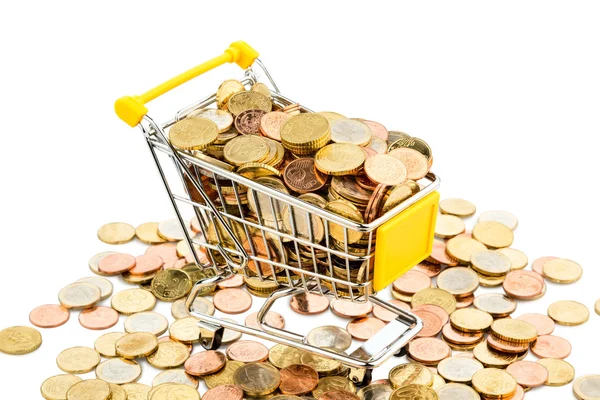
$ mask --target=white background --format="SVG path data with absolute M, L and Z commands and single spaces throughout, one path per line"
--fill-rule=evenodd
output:
M 531 260 L 547 254 L 577 260 L 585 269 L 583 280 L 568 286 L 549 284 L 547 296 L 532 303 L 521 302 L 514 316 L 527 312 L 544 312 L 553 300 L 574 299 L 590 307 L 591 320 L 581 327 L 557 327 L 555 333 L 573 342 L 573 353 L 567 360 L 575 366 L 577 376 L 598 372 L 600 317 L 593 312 L 600 280 L 596 232 L 599 224 L 597 190 L 600 108 L 599 10 L 598 2 L 398 2 L 304 2 L 195 2 L 109 1 L 97 2 L 3 2 L 0 8 L 0 95 L 3 139 L 0 169 L 2 176 L 0 223 L 2 281 L 0 327 L 28 324 L 28 312 L 38 305 L 56 302 L 59 289 L 77 279 L 91 275 L 86 263 L 94 253 L 113 249 L 96 239 L 96 229 L 108 221 L 124 221 L 134 224 L 173 217 L 172 212 L 139 130 L 126 127 L 113 113 L 113 101 L 120 96 L 138 94 L 165 79 L 222 52 L 231 41 L 244 39 L 256 48 L 285 94 L 316 110 L 330 110 L 380 121 L 390 129 L 404 131 L 427 140 L 435 153 L 434 171 L 443 177 L 442 197 L 463 197 L 476 203 L 478 210 L 505 209 L 520 217 L 514 247 L 525 251 Z M 65 327 L 43 331 L 44 345 L 33 354 L 19 357 L 0 354 L 0 398 L 34 399 L 44 378 L 60 373 L 54 359 L 61 350 L 76 345 L 92 346 L 99 333 L 81 328 L 75 311 Z M 151 104 L 151 115 L 163 121 L 181 107 L 216 89 L 222 79 L 241 77 L 238 67 L 226 66 Z M 528 399 L 571 398 L 571 384 L 561 388 L 539 388 L 527 394 Z M 297 328 L 307 322 L 286 311 L 288 327 Z M 136 255 L 145 248 L 136 243 L 117 248 Z M 383 378 L 396 359 L 375 371 L 375 378 Z M 158 371 L 147 369 L 141 382 L 148 384 Z M 115 290 L 127 287 L 114 277 Z M 167 305 L 156 310 L 169 314 Z M 314 326 L 326 320 L 314 318 Z

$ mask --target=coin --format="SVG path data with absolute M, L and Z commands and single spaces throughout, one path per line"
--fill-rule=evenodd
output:
M 481 214 L 478 219 L 478 222 L 494 221 L 502 224 L 506 226 L 512 230 L 516 229 L 518 222 L 517 218 L 513 215 L 505 211 L 494 210 L 492 211 L 487 211 Z
M 97 379 L 91 379 L 75 383 L 74 385 L 69 388 L 66 394 L 66 400 L 109 400 L 111 396 L 111 392 L 109 384 Z
M 435 230 L 435 236 L 442 238 L 450 238 L 459 235 L 465 231 L 465 224 L 460 218 L 453 215 L 447 215 L 443 214 L 437 216 Z
M 436 365 L 441 361 L 451 355 L 451 349 L 446 343 L 439 339 L 430 337 L 420 337 L 411 341 L 408 346 L 408 355 L 414 360 L 427 365 Z
M 278 368 L 282 369 L 290 365 L 300 363 L 301 351 L 296 348 L 280 344 L 277 344 L 271 348 L 269 354 L 269 362 Z
M 202 397 L 202 399 L 207 400 L 243 400 L 244 391 L 238 386 L 231 384 L 214 387 L 208 390 Z
M 260 162 L 268 156 L 269 152 L 269 147 L 267 142 L 263 138 L 253 135 L 242 135 L 231 140 L 225 145 L 224 152 L 224 156 L 227 161 L 234 165 L 239 166 L 246 163 L 255 162 Z
M 252 109 L 259 109 L 269 113 L 273 107 L 269 97 L 256 91 L 239 91 L 231 96 L 228 101 L 228 109 L 232 114 L 236 116 L 244 111 Z
M 425 309 L 417 309 L 411 311 L 423 321 L 423 327 L 421 331 L 415 336 L 419 337 L 427 337 L 436 336 L 441 330 L 444 324 L 441 318 L 435 313 Z
M 533 313 L 524 314 L 516 318 L 522 320 L 528 322 L 533 325 L 536 329 L 539 336 L 550 335 L 554 330 L 555 324 L 553 320 L 549 317 L 545 315 Z
M 406 169 L 408 179 L 414 180 L 418 180 L 424 177 L 428 172 L 430 167 L 428 158 L 425 155 L 418 151 L 410 148 L 401 147 L 393 150 L 388 153 L 390 156 L 395 158 L 402 162 Z
M 191 344 L 200 341 L 201 330 L 198 324 L 198 320 L 193 317 L 188 317 L 177 320 L 170 325 L 169 331 L 170 337 L 180 342 L 187 344 Z
M 221 110 L 213 109 L 200 109 L 189 114 L 186 118 L 202 118 L 207 119 L 213 121 L 217 125 L 219 133 L 223 133 L 228 131 L 231 126 L 233 122 L 233 117 L 229 112 Z
M 181 369 L 172 369 L 166 370 L 160 373 L 153 379 L 152 384 L 153 387 L 161 384 L 168 383 L 176 383 L 185 384 L 192 387 L 197 388 L 199 384 L 198 380 L 185 372 L 185 370 L 180 368 Z
M 489 313 L 476 309 L 468 308 L 455 310 L 450 316 L 450 322 L 455 329 L 465 332 L 481 332 L 486 330 L 491 326 L 494 321 L 492 317 Z
M 595 400 L 600 399 L 600 375 L 586 375 L 580 377 L 574 382 L 573 387 L 573 392 L 577 399 L 582 400 Z
M 259 127 L 261 133 L 265 136 L 270 138 L 274 140 L 281 141 L 281 134 L 280 136 L 281 127 L 290 117 L 290 115 L 286 113 L 278 111 L 274 111 L 265 114 L 261 117 Z
M 555 359 L 545 358 L 537 361 L 537 363 L 541 365 L 547 369 L 549 374 L 547 379 L 544 385 L 551 386 L 563 386 L 573 381 L 575 373 L 575 370 L 572 365 L 565 361 L 561 359 Z
M 581 278 L 583 271 L 581 266 L 577 263 L 573 261 L 565 259 L 558 258 L 550 260 L 543 264 L 542 271 L 544 277 L 553 282 L 558 283 L 563 283 L 563 284 L 576 282 Z
M 446 244 L 446 253 L 457 261 L 463 264 L 467 264 L 470 263 L 472 254 L 478 251 L 484 250 L 486 249 L 485 245 L 478 241 L 472 238 L 465 236 L 458 235 L 448 240 Z
M 506 274 L 511 271 L 512 263 L 508 257 L 498 251 L 490 250 L 483 250 L 472 253 L 471 260 L 471 266 L 475 271 L 488 276 L 501 276 Z
M 388 384 L 380 384 L 373 382 L 371 384 L 360 389 L 357 394 L 360 400 L 389 400 L 389 397 L 393 391 L 392 387 Z
M 383 307 L 379 305 L 374 305 L 373 310 L 373 315 L 377 318 L 385 322 L 390 322 L 397 318 L 398 314 Z M 403 310 L 410 311 L 411 307 L 407 304 L 398 300 L 389 300 L 388 303 Z
M 488 293 L 477 296 L 474 301 L 474 306 L 480 310 L 488 313 L 495 318 L 507 316 L 513 313 L 517 307 L 516 301 L 506 296 L 499 293 Z
M 162 268 L 164 261 L 158 256 L 145 254 L 135 257 L 135 266 L 127 272 L 133 275 L 145 275 L 154 273 L 158 271 Z
M 534 298 L 544 291 L 544 284 L 540 276 L 530 271 L 518 270 L 516 271 L 512 271 L 508 273 L 502 285 L 504 290 L 510 297 L 523 300 L 526 300 Z
M 541 257 L 535 260 L 532 264 L 532 270 L 540 275 L 543 275 L 543 265 L 547 262 L 551 260 L 557 259 L 557 257 L 549 256 L 544 256 L 546 257 Z
M 282 393 L 290 395 L 302 395 L 308 393 L 314 389 L 317 385 L 319 378 L 317 371 L 306 365 L 298 364 L 294 364 L 285 368 L 280 371 L 281 380 L 279 388 Z
M 331 140 L 336 143 L 351 143 L 359 146 L 363 146 L 369 143 L 372 136 L 371 131 L 367 125 L 360 121 L 349 119 L 337 119 L 330 122 L 331 132 Z
M 204 149 L 215 141 L 219 133 L 219 128 L 215 122 L 206 118 L 187 118 L 176 122 L 170 127 L 169 134 L 169 140 L 174 147 L 183 150 L 200 150 Z
M 343 318 L 353 318 L 362 317 L 366 316 L 372 311 L 373 307 L 372 303 L 368 301 L 361 303 L 343 299 L 334 299 L 331 303 L 331 309 L 333 313 Z
M 404 386 L 397 389 L 390 395 L 390 400 L 409 400 L 416 399 L 433 400 L 437 400 L 438 396 L 435 391 L 435 390 L 430 387 L 424 385 L 416 384 L 411 384 Z
M 66 308 L 69 309 L 88 308 L 100 300 L 101 292 L 97 286 L 89 283 L 79 282 L 68 285 L 59 292 L 58 298 L 61 305 Z
M 219 109 L 227 109 L 229 99 L 235 94 L 246 90 L 242 83 L 234 79 L 230 79 L 223 82 L 218 88 L 216 93 L 216 97 L 217 105 Z
M 0 332 L 0 352 L 12 355 L 22 355 L 30 353 L 38 349 L 42 343 L 42 336 L 36 329 L 23 326 L 16 326 L 12 327 L 6 328 Z
M 476 206 L 472 203 L 466 200 L 458 198 L 448 198 L 440 201 L 439 206 L 440 212 L 444 214 L 448 214 L 460 217 L 467 217 L 475 214 L 476 210 Z
M 408 172 L 406 167 L 399 159 L 387 154 L 378 154 L 365 160 L 364 165 L 364 170 L 369 179 L 377 183 L 393 186 L 394 185 L 398 185 L 405 182 L 408 177 Z
M 85 347 L 72 347 L 61 352 L 58 356 L 56 360 L 58 367 L 65 372 L 75 374 L 83 374 L 91 371 L 100 363 L 100 357 L 97 351 L 93 349 Z
M 360 223 L 365 223 L 362 215 L 354 205 L 347 201 L 343 200 L 335 200 L 328 203 L 324 209 L 341 216 L 349 220 Z M 330 236 L 341 242 L 346 242 L 349 244 L 353 244 L 358 242 L 363 238 L 363 233 L 351 229 L 347 229 L 339 224 L 327 221 Z
M 327 118 L 328 122 L 332 122 L 338 119 L 345 119 L 347 118 L 343 115 L 336 112 L 326 111 L 321 111 L 323 112 L 318 112 L 318 114 L 322 115 Z
M 325 234 L 325 230 L 323 222 L 320 217 L 313 214 L 310 217 L 310 226 L 307 218 L 308 213 L 297 210 L 292 212 L 293 206 L 285 209 L 282 216 L 283 220 L 283 227 L 285 231 L 291 233 L 293 236 L 317 243 L 321 242 L 324 238 Z
M 449 343 L 460 345 L 476 345 L 480 343 L 483 339 L 483 332 L 476 332 L 470 333 L 459 331 L 453 328 L 449 323 L 443 326 L 442 332 L 443 338 Z
M 182 270 L 174 269 L 166 269 L 168 270 L 159 271 L 156 276 L 152 281 L 152 294 L 161 300 L 171 302 L 183 297 L 187 295 L 191 289 L 192 283 L 189 275 Z
M 239 368 L 245 364 L 240 361 L 231 360 L 227 360 L 225 366 L 216 373 L 204 376 L 204 380 L 208 388 L 212 388 L 223 385 L 233 384 L 233 377 L 238 368 Z
M 444 290 L 436 288 L 427 288 L 429 289 L 424 289 L 416 293 L 412 298 L 412 304 L 414 308 L 421 305 L 428 304 L 436 305 L 442 308 L 450 315 L 456 308 L 456 300 L 454 296 L 448 292 Z
M 83 380 L 77 376 L 69 374 L 63 374 L 54 376 L 47 379 L 43 382 L 40 389 L 43 397 L 48 400 L 65 400 L 68 389 L 76 383 L 80 382 Z
M 455 267 L 446 269 L 440 273 L 440 274 L 437 278 L 437 285 L 438 287 L 455 296 L 466 296 L 472 294 L 479 286 L 479 279 L 476 273 L 469 268 L 461 267 Z
M 221 289 L 229 288 L 240 287 L 244 285 L 244 275 L 242 274 L 237 273 L 226 279 L 217 284 L 218 288 Z
M 343 390 L 352 393 L 356 393 L 356 388 L 352 382 L 348 379 L 344 377 L 338 376 L 330 376 L 319 379 L 317 386 L 312 392 L 313 397 L 317 399 L 321 397 L 325 393 L 329 391 L 336 390 Z
M 252 298 L 246 291 L 236 288 L 230 288 L 228 289 L 220 290 L 214 295 L 213 300 L 214 305 L 218 310 L 227 314 L 238 314 L 247 311 L 252 306 Z
M 163 244 L 153 245 L 148 248 L 145 252 L 146 255 L 155 255 L 160 257 L 165 263 L 169 263 L 179 259 L 176 248 L 176 245 L 172 243 L 165 243 Z
M 476 346 L 473 350 L 473 354 L 477 360 L 481 362 L 487 368 L 503 368 L 509 365 L 517 359 L 517 354 L 513 354 L 501 352 L 495 350 L 488 347 L 486 342 L 484 341 Z
M 473 238 L 479 241 L 490 248 L 497 248 L 510 247 L 512 244 L 514 239 L 514 235 L 511 229 L 501 223 L 493 221 L 485 221 L 483 222 L 479 222 L 473 227 L 472 234 Z
M 300 356 L 300 364 L 304 364 L 309 366 L 316 370 L 321 376 L 328 376 L 340 371 L 342 367 L 341 362 L 332 359 L 327 357 L 322 356 L 309 352 L 303 352 Z M 336 351 L 339 353 L 343 353 L 344 352 Z M 337 349 L 329 349 L 335 351 Z
M 242 388 L 245 394 L 251 396 L 262 396 L 274 392 L 278 387 L 281 380 L 279 371 L 274 367 L 266 363 L 249 363 L 237 369 L 234 375 L 234 380 L 235 384 Z
M 141 312 L 130 315 L 126 318 L 124 322 L 125 331 L 129 333 L 138 332 L 147 332 L 158 336 L 166 332 L 168 325 L 168 320 L 161 314 L 154 312 Z
M 235 127 L 240 134 L 249 135 L 260 135 L 260 125 L 261 119 L 266 113 L 265 111 L 258 109 L 249 109 L 242 112 L 236 116 L 235 121 Z
M 565 339 L 557 336 L 547 335 L 543 335 L 538 337 L 536 341 L 531 344 L 531 352 L 540 358 L 548 358 L 563 359 L 569 356 L 572 348 L 570 343 Z
M 452 382 L 470 384 L 474 374 L 479 371 L 484 369 L 484 366 L 478 361 L 474 359 L 466 357 L 455 357 L 457 356 L 443 359 L 437 366 L 438 373 L 445 379 Z
M 109 383 L 109 386 L 111 390 L 111 396 L 110 400 L 127 400 L 127 394 L 124 389 L 120 386 L 115 384 Z
M 174 383 L 167 383 L 158 386 L 152 389 L 150 393 L 149 400 L 162 400 L 175 399 L 196 400 L 200 400 L 201 398 L 200 394 L 196 389 L 186 385 Z
M 156 299 L 153 294 L 142 289 L 129 289 L 120 292 L 114 295 L 111 300 L 111 307 L 113 308 L 123 315 L 130 315 L 139 312 L 148 311 L 153 309 L 156 303 Z
M 365 161 L 365 155 L 359 146 L 347 143 L 334 143 L 325 146 L 318 151 L 315 156 L 315 167 L 320 171 L 328 175 L 347 175 L 356 173 Z
M 156 351 L 158 347 L 158 341 L 155 335 L 145 332 L 137 332 L 133 333 L 130 333 L 117 340 L 115 344 L 117 355 L 129 359 L 133 359 L 141 357 L 146 357 Z
M 580 325 L 586 322 L 589 318 L 590 313 L 586 306 L 578 302 L 566 300 L 560 300 L 562 301 L 557 301 L 551 304 L 548 309 L 548 316 L 553 319 L 556 323 L 560 325 L 573 326 Z
M 354 338 L 358 340 L 367 340 L 374 336 L 378 331 L 385 327 L 385 322 L 373 317 L 361 317 L 353 320 L 349 322 L 346 328 L 348 332 Z
M 506 256 L 510 259 L 511 263 L 511 270 L 518 270 L 523 269 L 527 266 L 528 262 L 528 257 L 521 251 L 516 249 L 510 248 L 504 248 L 496 250 L 496 251 Z
M 387 153 L 387 143 L 386 141 L 374 136 L 372 136 L 370 142 L 365 146 L 375 151 L 378 154 L 383 154 Z
M 130 270 L 135 266 L 135 257 L 128 254 L 120 253 L 116 253 L 114 254 L 108 255 L 100 260 L 98 264 L 99 271 L 105 274 L 110 275 L 118 275 Z
M 99 271 L 98 264 L 101 259 L 107 256 L 112 254 L 116 254 L 117 253 L 112 251 L 108 251 L 106 252 L 102 252 L 95 255 L 89 260 L 88 265 L 90 270 L 97 275 L 103 276 L 107 276 L 109 275 L 102 273 L 104 272 Z
M 438 394 L 439 400 L 479 400 L 480 398 L 479 394 L 475 390 L 468 386 L 464 384 L 454 383 L 447 383 L 435 389 L 437 394 Z
M 335 390 L 331 391 L 328 391 L 322 394 L 318 399 L 327 400 L 361 400 L 355 394 L 342 390 Z M 289 400 L 296 400 L 292 398 L 296 396 L 290 396 Z M 280 395 L 275 397 L 281 397 Z M 283 400 L 285 399 L 277 399 L 279 400 Z M 285 400 L 288 400 L 287 397 Z
M 96 377 L 108 383 L 120 385 L 137 381 L 140 377 L 142 373 L 142 367 L 135 361 L 122 358 L 112 358 L 99 364 L 96 368 Z
M 503 370 L 492 368 L 486 368 L 475 373 L 472 380 L 473 388 L 483 395 L 489 397 L 497 399 L 508 398 L 514 394 L 517 388 L 517 382 L 512 376 Z
M 329 299 L 325 296 L 318 294 L 303 292 L 290 297 L 290 307 L 296 312 L 300 314 L 308 315 L 312 315 L 321 313 L 327 310 L 330 304 Z
M 54 328 L 63 325 L 69 320 L 70 314 L 68 310 L 64 307 L 59 305 L 50 304 L 39 306 L 32 310 L 29 315 L 29 321 L 34 325 L 41 328 Z
M 342 351 L 348 349 L 352 343 L 352 337 L 348 332 L 336 326 L 327 326 L 320 326 L 312 329 L 306 336 L 306 342 L 311 345 L 323 348 L 334 348 Z
M 507 372 L 516 379 L 517 383 L 523 387 L 530 388 L 541 386 L 545 383 L 549 376 L 547 369 L 538 363 L 529 361 L 517 361 L 507 367 L 506 372 Z
M 135 229 L 135 234 L 139 240 L 145 243 L 150 244 L 157 244 L 164 243 L 166 240 L 158 235 L 158 222 L 148 222 L 140 225 Z
M 108 358 L 117 356 L 116 351 L 116 342 L 121 338 L 126 335 L 126 333 L 116 332 L 112 332 L 103 335 L 96 339 L 94 343 L 94 347 L 97 352 L 102 356 Z
M 174 368 L 182 365 L 190 356 L 190 352 L 186 345 L 173 341 L 164 341 L 166 342 L 159 343 L 157 351 L 151 355 L 147 357 L 148 362 L 153 366 L 157 368 L 164 369 Z
M 203 376 L 213 374 L 220 370 L 225 366 L 226 358 L 224 354 L 220 352 L 212 350 L 209 350 L 194 354 L 188 358 L 184 365 L 184 367 L 187 373 L 194 376 Z
M 112 222 L 104 225 L 100 227 L 97 233 L 99 239 L 104 242 L 108 244 L 119 244 L 126 243 L 132 240 L 135 235 L 135 229 L 130 224 L 119 222 Z
M 178 219 L 170 219 L 159 222 L 157 230 L 158 234 L 165 239 L 170 242 L 185 240 L 186 238 L 180 223 Z M 186 224 L 185 230 L 186 228 L 187 233 L 190 237 L 194 237 L 194 233 L 191 229 L 190 225 Z M 158 253 L 166 264 L 167 260 L 159 254 Z
M 435 263 L 440 264 L 444 264 L 450 266 L 454 266 L 458 265 L 457 261 L 449 257 L 446 251 L 446 242 L 438 239 L 434 238 L 432 247 L 432 251 L 430 255 L 428 260 Z
M 401 364 L 394 367 L 390 370 L 388 378 L 395 389 L 408 385 L 413 384 L 423 385 L 427 386 L 431 384 L 433 380 L 433 376 L 429 369 L 421 364 L 413 363 L 404 363 L 406 364 Z
M 248 207 L 256 214 L 261 214 L 262 218 L 272 221 L 276 221 L 281 219 L 282 213 L 288 209 L 288 205 L 281 201 L 274 200 L 268 195 L 258 192 L 251 188 L 248 191 L 248 199 L 249 197 Z M 255 179 L 254 181 L 277 191 L 288 194 L 289 192 L 283 183 L 277 178 L 269 176 L 265 176 Z
M 315 168 L 315 160 L 312 158 L 298 158 L 287 165 L 283 173 L 283 177 L 286 185 L 296 192 L 301 193 L 306 193 L 316 191 L 322 188 L 327 181 L 327 176 L 325 175 Z
M 227 349 L 226 354 L 228 359 L 241 362 L 248 363 L 265 361 L 269 355 L 269 349 L 261 343 L 249 340 L 241 340 L 243 341 L 238 341 L 230 345 Z
M 148 400 L 148 394 L 152 388 L 144 384 L 136 383 L 130 383 L 121 386 L 125 391 L 127 395 L 127 400 Z
M 99 300 L 104 300 L 108 298 L 112 295 L 113 291 L 113 286 L 111 282 L 107 279 L 101 277 L 93 276 L 91 277 L 81 278 L 76 282 L 81 282 L 90 283 L 97 286 L 101 292 L 101 299 Z
M 494 321 L 491 326 L 491 330 L 494 335 L 499 338 L 514 343 L 532 343 L 537 337 L 537 331 L 535 327 L 528 322 L 516 319 L 505 318 Z
M 97 306 L 82 311 L 79 315 L 79 323 L 85 328 L 93 330 L 104 330 L 116 325 L 119 320 L 119 313 L 112 308 L 108 307 Z
M 214 315 L 215 309 L 214 305 L 209 299 L 202 297 L 196 297 L 192 303 L 193 309 L 196 312 L 207 315 Z M 190 316 L 187 309 L 186 304 L 186 299 L 179 299 L 172 304 L 171 309 L 172 316 L 176 319 L 186 318 Z
M 518 355 L 528 351 L 529 347 L 528 343 L 517 343 L 500 339 L 493 335 L 488 335 L 487 340 L 488 347 L 494 350 L 505 353 L 517 354 Z

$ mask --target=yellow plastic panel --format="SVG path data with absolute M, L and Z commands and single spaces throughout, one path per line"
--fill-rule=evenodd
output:
M 428 195 L 402 212 L 379 228 L 376 234 L 376 244 L 373 289 L 379 292 L 411 268 L 429 256 L 431 252 L 439 200 L 439 192 L 433 192 Z

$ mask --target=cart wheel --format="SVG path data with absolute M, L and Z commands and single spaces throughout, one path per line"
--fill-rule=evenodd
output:
M 402 357 L 406 355 L 407 353 L 407 346 L 405 346 L 397 353 L 393 355 L 396 357 Z
M 221 345 L 224 328 L 220 326 L 214 330 L 205 329 L 201 327 L 201 331 L 200 344 L 207 350 L 217 350 Z
M 370 384 L 372 380 L 372 369 L 356 368 L 350 368 L 349 378 L 353 383 L 357 387 L 362 387 L 366 386 Z

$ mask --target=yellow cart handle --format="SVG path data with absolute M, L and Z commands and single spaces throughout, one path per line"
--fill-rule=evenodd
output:
M 161 84 L 141 95 L 137 96 L 125 96 L 118 99 L 115 103 L 115 111 L 119 118 L 134 128 L 141 121 L 148 111 L 145 104 L 186 82 L 225 63 L 230 63 L 234 62 L 244 69 L 248 68 L 260 54 L 244 41 L 238 41 L 231 44 L 229 48 L 225 50 L 223 54 L 190 69 Z

